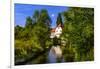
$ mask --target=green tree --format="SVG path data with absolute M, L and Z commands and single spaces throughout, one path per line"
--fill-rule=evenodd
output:
M 30 16 L 26 18 L 26 22 L 25 27 L 28 28 L 32 28 L 32 22 L 33 24 L 32 19 Z
M 75 58 L 74 61 L 78 61 L 93 60 L 94 58 L 93 54 L 94 40 L 94 30 L 93 32 L 94 26 L 93 28 L 94 24 L 93 21 L 94 23 L 93 17 L 94 19 L 94 9 L 92 8 L 85 8 L 73 7 L 75 8 L 70 8 L 68 11 L 63 13 L 64 15 L 64 24 L 63 37 L 67 39 L 68 39 L 68 43 L 67 46 L 69 46 L 69 49 L 70 47 L 75 54 Z M 89 55 L 91 56 L 88 56 Z
M 40 14 L 41 13 L 37 10 L 36 9 L 32 17 L 33 19 L 34 24 L 35 23 L 39 20 Z
M 24 28 L 18 25 L 16 25 L 15 28 L 15 33 L 14 31 L 15 37 L 15 39 L 20 39 L 21 38 L 20 34 L 21 34 L 22 31 L 23 33 Z
M 49 49 L 50 44 L 51 44 L 49 36 L 50 34 L 50 28 L 51 20 L 49 15 L 48 14 L 47 10 L 44 9 L 39 12 L 37 9 L 32 16 L 32 19 L 30 16 L 26 18 L 26 23 L 24 27 L 23 26 L 23 31 L 19 32 L 20 27 L 17 28 L 19 29 L 15 29 L 16 33 L 19 35 L 20 39 L 19 38 L 15 38 L 15 63 L 17 64 L 18 61 L 23 60 L 24 60 L 23 62 L 27 60 L 27 58 L 33 57 L 33 58 L 37 59 L 36 61 L 35 59 L 36 62 L 33 61 L 32 63 L 41 63 L 40 59 L 39 61 L 38 59 L 39 58 L 42 57 L 41 59 L 42 61 L 46 61 L 46 56 L 43 55 L 48 54 L 46 53 L 44 52 L 48 47 Z M 38 53 L 42 53 L 41 52 L 45 53 L 40 54 Z M 37 56 L 32 56 L 34 55 L 39 55 Z M 36 58 L 34 57 L 38 57 L 38 58 Z M 15 37 L 17 36 L 16 34 Z
M 50 27 L 51 21 L 51 19 L 47 11 L 48 10 L 42 9 L 40 13 L 40 21 L 46 24 L 46 26 Z
M 61 25 L 63 26 L 62 18 L 61 13 L 59 13 L 57 18 L 56 25 L 62 24 Z

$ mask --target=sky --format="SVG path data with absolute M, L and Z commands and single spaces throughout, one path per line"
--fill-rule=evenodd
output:
M 32 14 L 33 15 L 35 10 L 39 10 L 40 11 L 42 9 L 46 9 L 47 10 L 50 17 L 52 21 L 51 26 L 53 29 L 56 25 L 56 22 L 58 14 L 58 13 L 63 12 L 68 10 L 70 8 L 63 6 L 57 6 L 43 5 L 39 5 L 25 4 L 15 4 L 14 7 L 14 14 L 15 22 L 15 26 L 18 25 L 25 27 L 23 26 L 25 26 L 26 18 L 26 17 L 31 16 L 32 18 Z

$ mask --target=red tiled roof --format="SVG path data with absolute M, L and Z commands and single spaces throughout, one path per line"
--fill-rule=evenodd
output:
M 57 28 L 53 28 L 52 27 L 51 32 L 55 32 L 55 29 Z

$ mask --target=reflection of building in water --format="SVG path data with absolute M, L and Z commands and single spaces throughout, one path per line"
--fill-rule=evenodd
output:
M 58 46 L 54 47 L 56 46 L 52 46 L 52 47 L 49 52 L 48 59 L 49 63 L 55 63 L 59 60 L 56 59 L 61 59 L 61 62 L 63 62 L 62 55 L 62 51 L 60 47 Z

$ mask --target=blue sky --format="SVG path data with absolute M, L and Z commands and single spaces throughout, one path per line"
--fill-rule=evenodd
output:
M 43 5 L 39 5 L 25 4 L 15 4 L 14 7 L 14 13 L 15 21 L 15 25 L 25 26 L 26 18 L 28 16 L 32 16 L 33 15 L 35 10 L 39 10 L 40 11 L 42 9 L 46 9 L 48 12 L 49 16 L 50 16 L 52 21 L 51 26 L 51 27 L 55 27 L 56 26 L 56 22 L 57 16 L 59 12 L 67 11 L 68 9 L 68 7 L 60 6 L 55 6 Z

